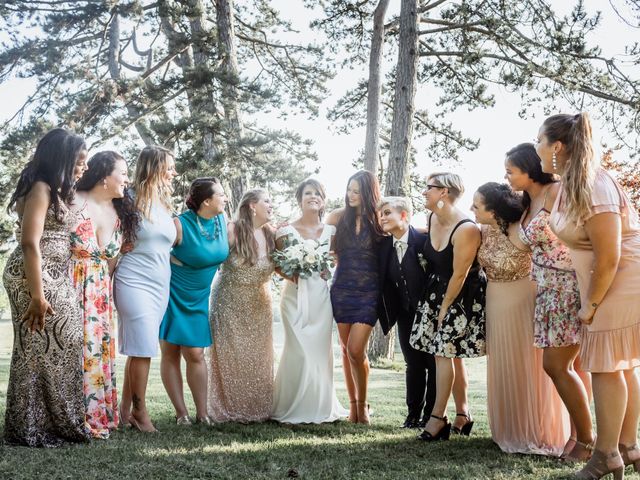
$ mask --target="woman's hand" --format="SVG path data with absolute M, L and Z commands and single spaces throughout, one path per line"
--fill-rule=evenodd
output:
M 595 314 L 596 308 L 590 305 L 582 306 L 581 307 L 578 313 L 578 318 L 582 324 L 589 325 L 593 322 L 593 317 Z
M 45 299 L 32 298 L 26 311 L 23 315 L 21 320 L 26 323 L 26 327 L 32 332 L 36 331 L 40 331 L 44 329 L 45 320 L 46 314 L 55 315 L 55 313 L 47 300 Z
M 442 324 L 447 314 L 447 311 L 441 309 L 438 315 L 437 322 L 438 320 L 438 328 L 439 330 L 442 326 Z
M 320 273 L 320 278 L 325 281 L 328 281 L 331 277 L 331 272 L 327 269 L 326 269 L 321 272 Z

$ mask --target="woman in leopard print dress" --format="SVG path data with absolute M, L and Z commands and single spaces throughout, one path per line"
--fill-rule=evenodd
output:
M 84 139 L 63 129 L 54 129 L 47 133 L 39 142 L 33 157 L 23 170 L 16 189 L 9 203 L 10 210 L 15 206 L 19 219 L 16 235 L 19 244 L 9 257 L 2 277 L 11 305 L 14 339 L 7 395 L 5 428 L 4 432 L 6 443 L 38 447 L 56 447 L 67 441 L 74 442 L 85 441 L 89 437 L 84 425 L 82 354 L 83 338 L 83 319 L 69 272 L 71 214 L 66 205 L 73 195 L 73 184 L 84 172 L 87 153 Z

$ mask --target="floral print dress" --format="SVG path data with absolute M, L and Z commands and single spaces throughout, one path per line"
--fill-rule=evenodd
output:
M 114 326 L 113 321 L 112 282 L 109 270 L 108 261 L 115 258 L 120 250 L 122 233 L 118 221 L 108 245 L 100 247 L 91 219 L 86 217 L 86 204 L 79 213 L 77 226 L 71 231 L 72 271 L 73 281 L 78 293 L 83 314 L 84 330 L 83 361 L 84 359 L 83 382 L 85 413 L 85 423 L 94 438 L 108 438 L 110 431 L 118 427 L 117 398 L 115 364 L 115 340 L 112 335 Z

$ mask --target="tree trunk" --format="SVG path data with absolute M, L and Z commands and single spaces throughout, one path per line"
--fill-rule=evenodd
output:
M 384 29 L 384 21 L 387 9 L 389 4 L 389 0 L 380 0 L 374 12 L 373 21 L 373 27 L 369 65 L 369 71 L 367 107 L 367 120 L 364 159 L 364 169 L 375 173 L 379 161 L 379 135 L 380 101 L 382 89 L 381 74 L 381 65 L 385 32 Z
M 222 99 L 227 129 L 230 139 L 229 160 L 234 166 L 234 171 L 238 173 L 231 181 L 231 198 L 232 208 L 236 208 L 247 186 L 247 178 L 245 162 L 242 153 L 241 142 L 244 135 L 244 130 L 238 103 L 238 94 L 236 86 L 239 74 L 235 41 L 233 5 L 233 0 L 216 0 L 216 16 L 219 50 L 219 57 L 221 64 L 221 69 L 225 75 L 225 80 L 221 83 Z
M 399 53 L 396 71 L 396 77 L 388 168 L 387 172 L 386 195 L 408 195 L 406 186 L 408 182 L 408 163 L 412 140 L 413 130 L 413 120 L 415 109 L 415 97 L 417 78 L 418 50 L 418 29 L 417 0 L 402 0 L 401 6 L 399 32 Z
M 381 359 L 386 359 L 393 360 L 395 348 L 396 331 L 395 327 L 385 336 L 378 322 L 375 326 L 369 342 L 368 353 L 370 360 L 375 361 Z

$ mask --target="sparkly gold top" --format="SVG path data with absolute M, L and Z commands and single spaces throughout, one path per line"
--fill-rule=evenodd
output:
M 478 262 L 484 269 L 489 281 L 504 282 L 508 282 L 518 280 L 526 277 L 530 275 L 531 267 L 531 253 L 518 248 L 499 229 L 486 225 L 482 225 L 482 242 L 477 255 Z

